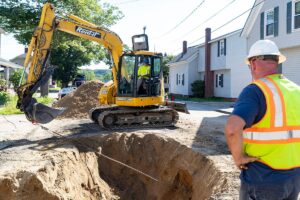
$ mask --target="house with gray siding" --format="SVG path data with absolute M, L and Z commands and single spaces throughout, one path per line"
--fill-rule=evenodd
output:
M 268 39 L 274 41 L 277 45 L 282 53 L 287 57 L 287 61 L 283 63 L 280 68 L 281 71 L 285 76 L 299 85 L 300 85 L 300 16 L 300 0 L 274 0 L 270 1 L 256 0 L 254 4 L 253 8 L 249 15 L 242 32 L 241 36 L 245 38 L 247 43 L 247 52 L 253 43 L 260 39 Z

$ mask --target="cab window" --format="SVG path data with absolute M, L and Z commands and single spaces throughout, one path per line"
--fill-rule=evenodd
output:
M 133 86 L 134 78 L 133 80 L 134 75 L 135 59 L 135 57 L 133 56 L 123 56 L 122 58 L 122 62 L 120 70 L 119 85 L 119 94 L 127 95 L 131 95 L 133 91 Z
M 161 59 L 159 58 L 154 58 L 153 74 L 153 77 L 158 77 L 160 75 L 161 69 Z

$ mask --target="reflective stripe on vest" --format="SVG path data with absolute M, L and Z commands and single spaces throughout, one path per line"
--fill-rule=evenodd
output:
M 291 130 L 287 131 L 281 131 L 263 132 L 244 132 L 243 135 L 244 139 L 255 140 L 263 141 L 280 140 L 296 139 L 300 139 L 300 130 Z
M 296 105 L 300 102 L 300 87 L 278 74 L 274 74 L 255 81 L 253 84 L 256 84 L 262 91 L 265 97 L 267 109 L 265 114 L 259 122 L 244 130 L 243 135 L 245 153 L 251 156 L 258 157 L 259 161 L 275 169 L 289 169 L 297 167 L 300 167 L 300 158 L 299 154 L 300 150 L 300 112 Z
M 282 105 L 284 104 L 281 100 L 280 95 L 279 97 L 279 92 L 273 82 L 266 78 L 259 79 L 266 84 L 271 91 L 272 95 L 270 96 L 274 97 L 272 99 L 274 103 L 275 114 L 276 118 L 275 116 L 274 126 L 276 127 L 283 126 L 283 113 Z

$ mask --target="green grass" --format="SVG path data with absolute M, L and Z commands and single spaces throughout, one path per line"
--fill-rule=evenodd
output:
M 17 100 L 17 96 L 12 96 L 8 102 L 2 107 L 0 107 L 0 114 L 3 115 L 22 114 L 23 112 L 16 108 Z M 52 103 L 54 100 L 54 99 L 47 97 L 38 97 L 36 98 L 39 103 L 48 104 L 48 105 Z
M 49 88 L 49 92 L 57 92 L 62 88 L 58 87 L 54 87 L 56 88 Z

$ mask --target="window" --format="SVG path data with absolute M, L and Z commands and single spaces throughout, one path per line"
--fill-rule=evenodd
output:
M 265 35 L 268 36 L 273 36 L 274 34 L 274 9 L 267 11 L 266 12 L 265 18 L 266 26 L 266 30 Z
M 153 73 L 153 77 L 158 77 L 160 75 L 161 69 L 161 59 L 159 58 L 154 58 L 154 64 Z
M 184 74 L 182 74 L 182 85 L 184 85 Z
M 220 44 L 220 55 L 224 55 L 225 44 L 223 39 L 222 41 L 221 39 Z
M 219 40 L 218 43 L 218 56 L 217 54 L 218 58 L 220 55 L 226 55 L 226 39 L 222 39 L 224 40 Z
M 223 79 L 224 75 L 222 74 L 216 74 L 216 87 L 223 87 L 223 81 L 224 83 Z
M 178 84 L 179 86 L 181 82 L 180 75 L 178 75 Z
M 294 2 L 293 16 L 294 24 L 293 22 L 294 28 L 295 29 L 296 29 L 300 28 L 300 0 L 298 0 Z

